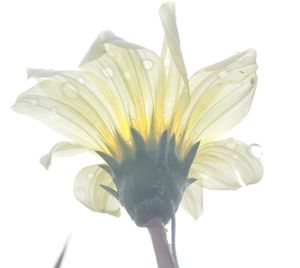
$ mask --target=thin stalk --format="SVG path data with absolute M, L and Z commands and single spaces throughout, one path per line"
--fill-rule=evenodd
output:
M 155 253 L 158 266 L 158 268 L 176 268 L 174 261 L 171 254 L 167 239 L 165 228 L 161 219 L 159 218 L 154 218 L 148 223 L 147 227 L 149 232 L 151 236 L 153 246 Z

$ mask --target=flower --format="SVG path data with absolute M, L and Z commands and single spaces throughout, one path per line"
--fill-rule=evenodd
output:
M 239 123 L 248 112 L 253 98 L 257 82 L 256 71 L 256 52 L 252 49 L 240 53 L 220 62 L 200 70 L 188 79 L 181 51 L 176 22 L 174 4 L 166 3 L 160 7 L 160 15 L 165 35 L 161 56 L 148 49 L 128 42 L 116 36 L 111 32 L 102 32 L 92 45 L 79 66 L 79 70 L 71 71 L 60 71 L 33 69 L 28 69 L 28 76 L 37 78 L 38 83 L 18 97 L 13 109 L 18 112 L 28 115 L 41 121 L 68 137 L 75 142 L 62 142 L 55 145 L 48 154 L 41 158 L 41 163 L 48 168 L 54 155 L 61 154 L 72 154 L 84 151 L 90 151 L 98 154 L 102 159 L 100 164 L 83 168 L 75 178 L 74 192 L 77 199 L 93 211 L 102 212 L 117 216 L 120 214 L 120 204 L 124 206 L 137 225 L 145 226 L 152 217 L 160 216 L 165 224 L 178 209 L 179 204 L 196 219 L 200 216 L 202 209 L 202 188 L 217 189 L 237 189 L 243 184 L 253 184 L 261 179 L 264 170 L 260 161 L 252 152 L 249 145 L 234 139 L 216 140 L 224 133 Z

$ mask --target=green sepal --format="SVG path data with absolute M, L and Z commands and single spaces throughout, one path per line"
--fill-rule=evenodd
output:
M 167 154 L 167 144 L 168 132 L 166 129 L 162 134 L 160 138 L 158 148 L 156 152 L 155 158 L 157 163 L 165 164 L 164 163 L 166 162 Z
M 184 158 L 181 167 L 181 171 L 182 169 L 183 174 L 187 175 L 193 162 L 195 157 L 200 144 L 200 140 L 199 142 L 195 143 L 191 148 Z
M 186 187 L 187 188 L 196 181 L 198 180 L 195 178 L 189 178 L 188 180 L 187 178 Z
M 104 185 L 100 184 L 102 185 L 98 185 L 101 187 L 114 197 L 119 201 L 119 196 L 118 192 L 111 188 L 111 187 Z
M 105 153 L 100 151 L 96 151 L 97 154 L 102 157 L 105 162 L 107 163 L 114 173 L 116 176 L 120 171 L 120 164 L 111 156 Z
M 168 166 L 172 168 L 174 166 L 178 165 L 178 159 L 176 149 L 176 140 L 175 133 L 171 138 L 169 143 L 168 148 L 167 158 Z
M 135 145 L 136 153 L 137 154 L 141 153 L 145 153 L 146 151 L 146 145 L 144 140 L 140 133 L 135 129 L 134 128 L 130 128 L 131 134 Z
M 99 164 L 98 166 L 100 167 L 105 171 L 112 177 L 113 177 L 113 172 L 111 168 L 106 164 Z

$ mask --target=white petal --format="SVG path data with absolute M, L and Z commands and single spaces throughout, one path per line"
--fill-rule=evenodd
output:
M 201 146 L 192 165 L 189 177 L 197 178 L 201 179 L 202 185 L 207 188 L 214 189 L 220 189 L 231 190 L 236 189 L 242 186 L 257 183 L 261 178 L 263 174 L 263 167 L 259 158 L 258 158 L 251 152 L 251 148 L 249 145 L 233 139 L 226 139 L 226 140 L 209 143 Z
M 196 139 L 200 139 L 203 143 L 213 140 L 239 123 L 249 111 L 254 94 L 257 82 L 256 72 L 257 68 L 256 61 L 256 54 L 255 50 L 251 49 L 214 65 L 204 68 L 191 77 L 190 82 L 191 102 L 184 116 L 184 122 L 187 126 L 187 135 Z
M 176 24 L 175 7 L 173 3 L 169 3 L 167 2 L 160 7 L 160 16 L 165 35 L 164 43 L 161 56 L 165 70 L 165 86 L 162 90 L 158 99 L 159 107 L 165 107 L 163 112 L 166 118 L 173 120 L 167 123 L 172 124 L 173 129 L 176 130 L 180 120 L 189 102 L 190 97 L 189 92 L 187 75 L 181 51 L 179 36 Z
M 107 53 L 105 46 L 106 43 L 115 44 L 120 46 L 121 47 L 129 49 L 134 49 L 143 48 L 139 46 L 138 45 L 127 42 L 122 39 L 118 37 L 113 33 L 109 31 L 103 31 L 105 32 L 101 32 L 93 43 L 81 62 L 79 66 L 82 66 L 87 63 L 92 61 L 97 60 L 103 55 Z
M 76 198 L 82 203 L 86 206 L 93 211 L 107 213 L 116 216 L 120 216 L 120 210 L 119 201 L 100 186 L 100 185 L 104 185 L 109 187 L 115 190 L 116 189 L 114 184 L 108 173 L 102 169 L 97 165 L 93 165 L 82 169 L 76 177 L 74 184 L 74 193 Z
M 28 115 L 41 121 L 75 141 L 94 150 L 99 150 L 108 151 L 107 146 L 115 148 L 113 132 L 115 128 L 115 121 L 110 110 L 105 106 L 98 88 L 96 84 L 91 81 L 85 72 L 73 71 L 59 71 L 45 70 L 29 69 L 28 74 L 31 77 L 36 77 L 40 82 L 36 85 L 19 96 L 15 104 L 12 108 L 16 111 Z
M 199 218 L 203 211 L 203 193 L 201 184 L 197 181 L 193 183 L 185 190 L 182 200 L 180 204 L 186 212 L 188 212 L 195 220 Z
M 129 43 L 122 39 L 117 37 L 110 32 L 101 34 L 95 41 L 83 61 L 83 63 L 80 67 L 82 70 L 89 71 L 91 79 L 98 83 L 100 89 L 103 93 L 105 101 L 113 108 L 113 112 L 118 120 L 118 131 L 127 139 L 130 137 L 129 126 L 132 126 L 145 136 L 149 130 L 154 104 L 155 97 L 160 87 L 161 76 L 160 65 L 160 59 L 154 52 L 136 45 Z
M 70 142 L 58 142 L 60 143 L 55 144 L 47 154 L 42 156 L 40 159 L 40 162 L 47 170 L 51 164 L 51 163 L 53 156 L 70 156 L 85 152 L 94 152 L 79 144 Z

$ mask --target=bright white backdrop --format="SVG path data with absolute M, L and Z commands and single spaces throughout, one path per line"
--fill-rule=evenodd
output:
M 0 104 L 1 128 L 0 229 L 0 267 L 7 268 L 29 267 L 33 268 L 52 267 L 68 235 L 72 234 L 63 268 L 130 267 L 156 268 L 154 255 L 147 231 L 136 227 L 123 210 L 121 219 L 91 212 L 74 199 L 72 191 L 73 180 L 79 168 L 96 163 L 97 159 L 84 155 L 72 158 L 57 158 L 48 172 L 39 165 L 38 160 L 54 143 L 65 139 L 38 122 L 9 110 L 17 95 L 34 83 L 26 80 L 25 67 L 64 69 L 71 69 L 77 66 L 93 40 L 101 30 L 110 29 L 121 37 L 160 52 L 163 34 L 157 12 L 162 1 L 56 1 L 12 0 L 0 3 L 1 51 L 0 60 L 1 76 Z M 228 135 L 250 143 L 259 143 L 264 149 L 263 161 L 265 168 L 264 179 L 258 184 L 233 192 L 204 191 L 204 215 L 196 222 L 180 210 L 177 215 L 177 248 L 179 260 L 183 268 L 207 268 L 300 267 L 300 218 L 299 133 L 300 99 L 299 67 L 300 53 L 299 28 L 300 22 L 298 1 L 263 1 L 259 0 L 239 1 L 176 1 L 178 22 L 183 52 L 189 75 L 202 66 L 206 66 L 252 46 L 258 50 L 259 82 L 252 108 L 246 119 Z

